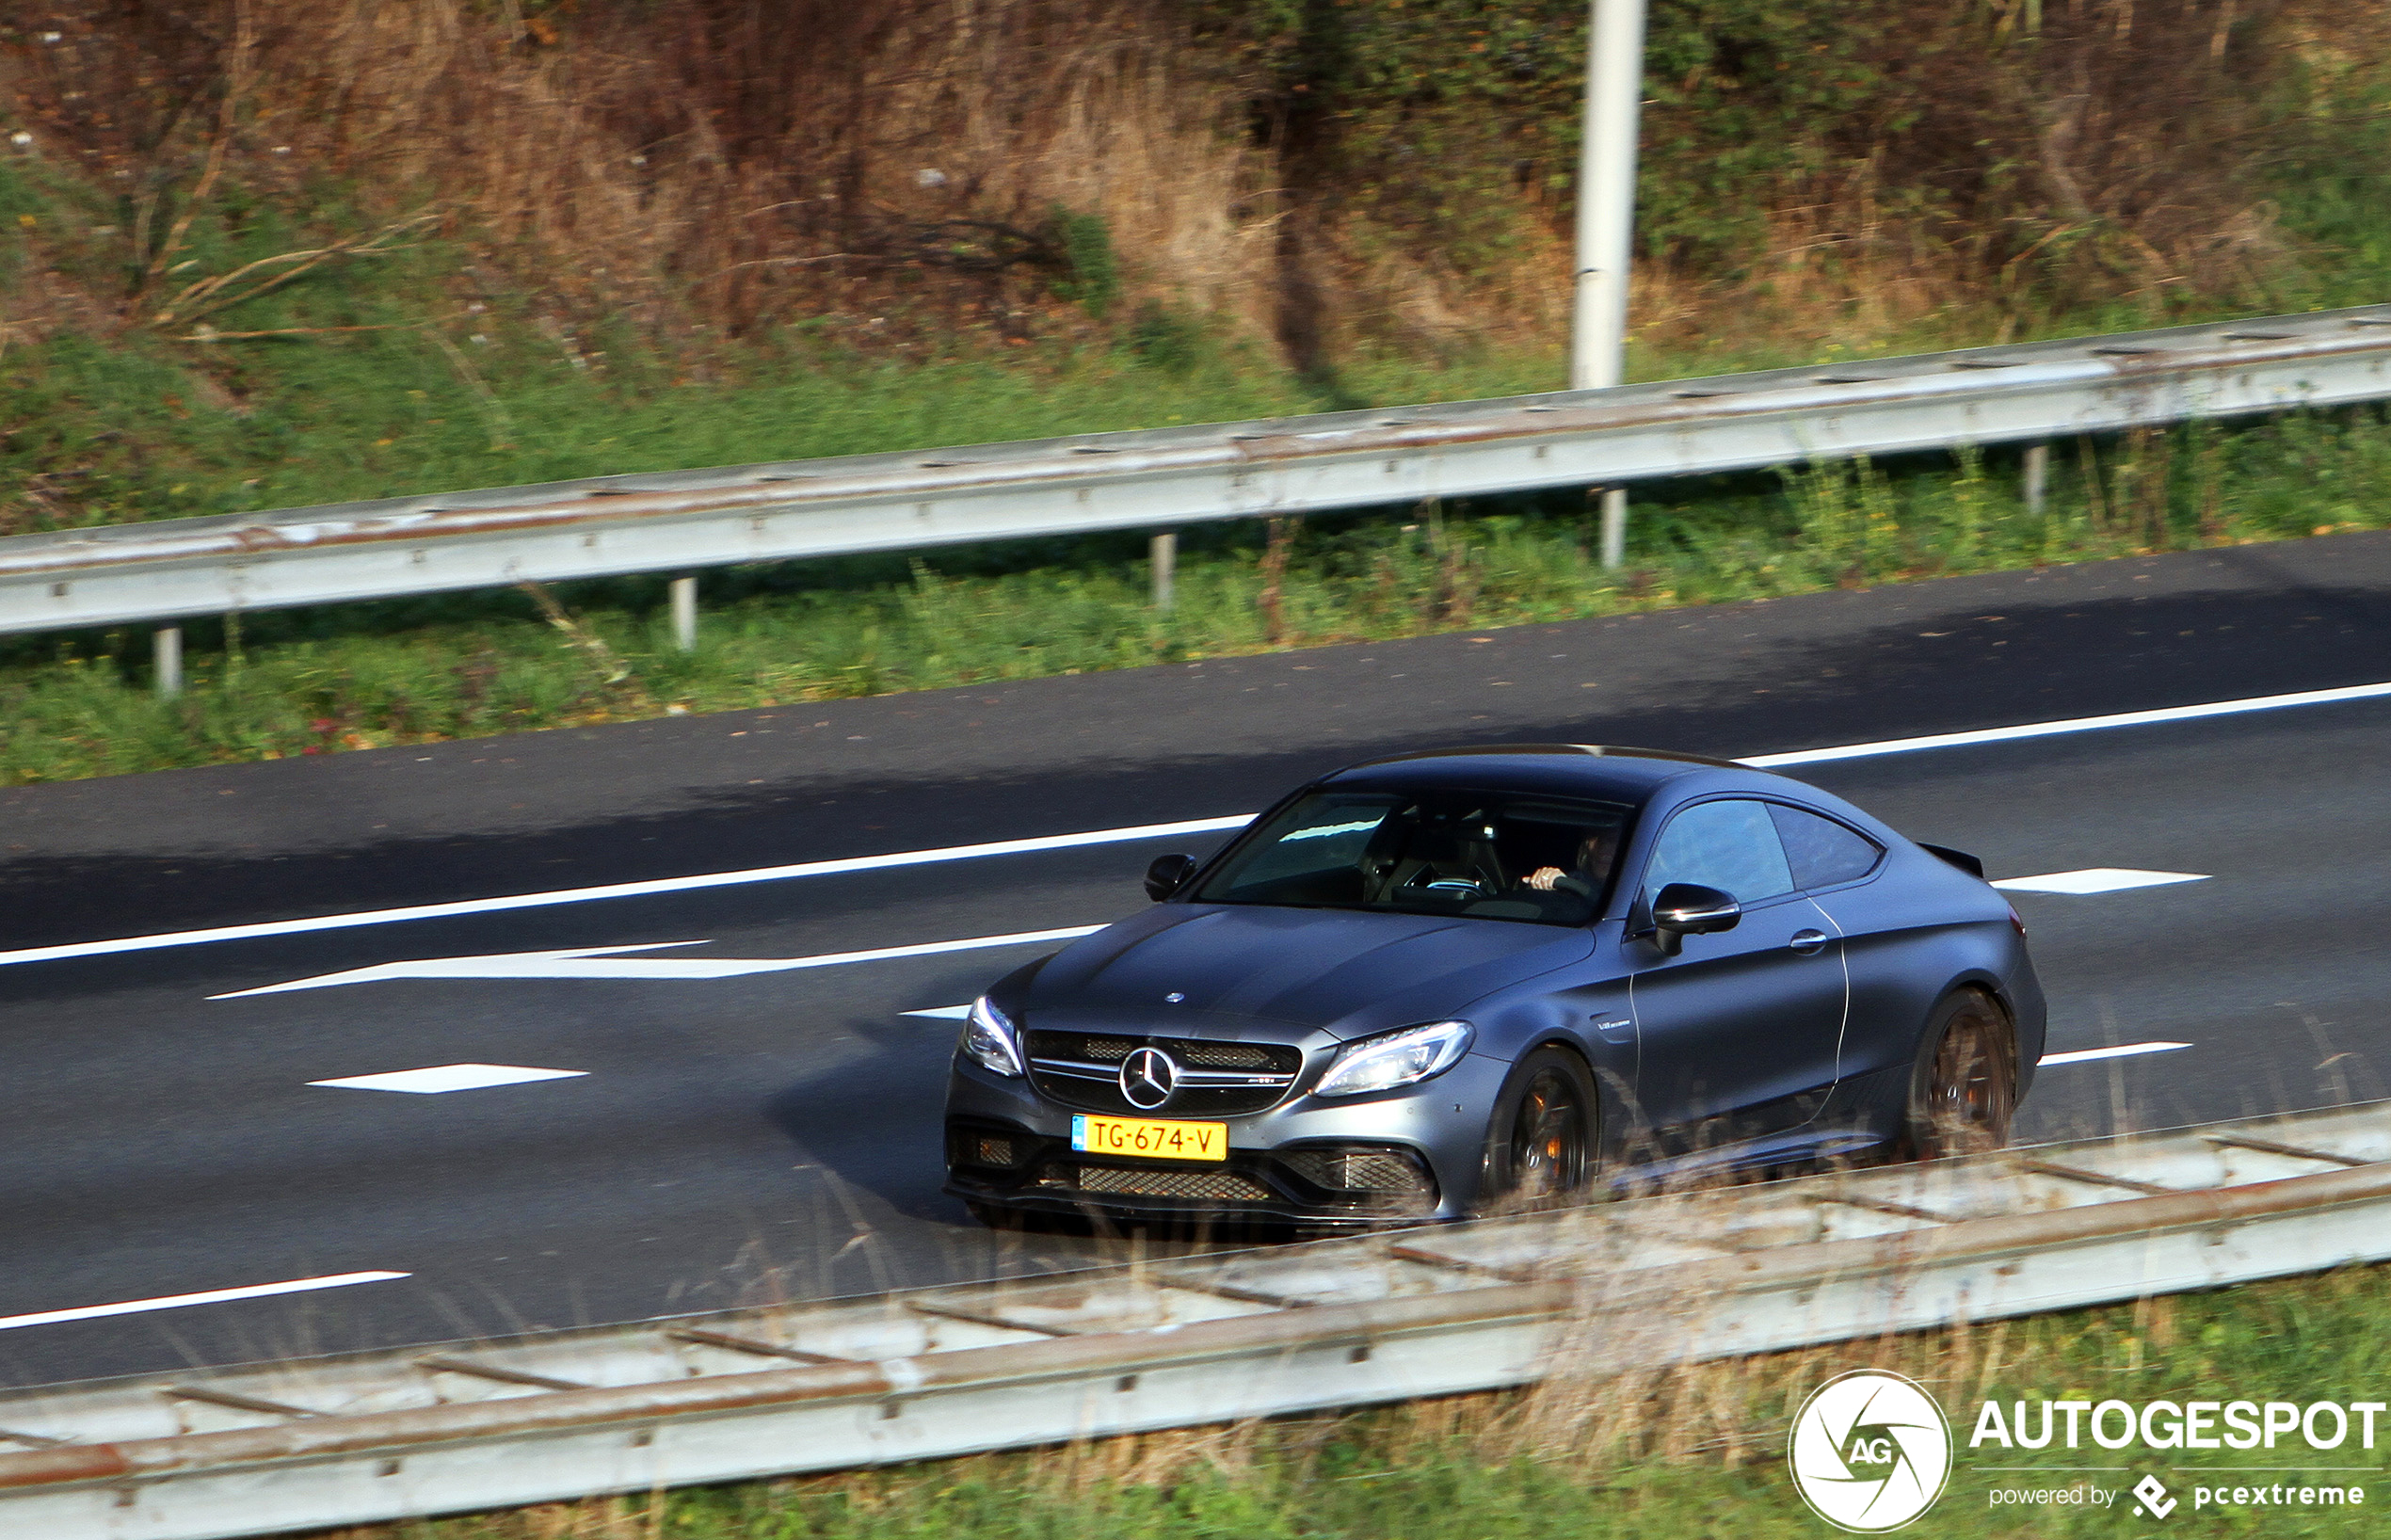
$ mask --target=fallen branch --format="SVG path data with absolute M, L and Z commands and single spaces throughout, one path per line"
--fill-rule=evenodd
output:
M 233 0 L 234 31 L 227 65 L 225 91 L 218 107 L 218 120 L 201 176 L 191 195 L 136 286 L 129 309 L 137 311 L 156 283 L 172 270 L 173 260 L 195 219 L 207 203 L 223 170 L 233 136 L 240 104 L 254 85 L 256 29 L 249 7 L 245 0 Z M 146 210 L 141 223 L 146 233 Z
M 203 325 L 192 332 L 171 339 L 184 342 L 203 343 L 281 337 L 375 331 L 390 329 L 422 329 L 441 323 L 431 321 L 326 327 L 303 327 L 234 331 L 220 331 Z
M 150 318 L 152 325 L 165 326 L 179 321 L 186 324 L 263 296 L 332 260 L 405 249 L 386 243 L 438 217 L 437 212 L 425 212 L 393 224 L 372 233 L 337 242 L 324 248 L 281 253 L 249 262 L 226 274 L 201 279 L 185 287 Z M 229 292 L 245 278 L 279 265 L 289 265 L 284 270 L 238 293 Z

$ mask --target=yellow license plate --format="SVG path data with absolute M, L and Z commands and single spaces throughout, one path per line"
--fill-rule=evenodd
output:
M 1176 1160 L 1219 1162 L 1228 1156 L 1227 1125 L 1220 1123 L 1171 1121 L 1093 1115 L 1073 1115 L 1070 1147 L 1076 1151 L 1108 1155 Z

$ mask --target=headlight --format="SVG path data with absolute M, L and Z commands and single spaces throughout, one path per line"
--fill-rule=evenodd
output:
M 1019 1077 L 1024 1073 L 1014 1028 L 1009 1019 L 984 996 L 972 1003 L 959 1044 L 962 1052 L 987 1069 L 1003 1076 Z
M 1422 1081 L 1449 1068 L 1468 1051 L 1475 1031 L 1467 1021 L 1452 1020 L 1405 1029 L 1346 1045 L 1311 1093 L 1323 1097 L 1351 1096 L 1381 1091 Z

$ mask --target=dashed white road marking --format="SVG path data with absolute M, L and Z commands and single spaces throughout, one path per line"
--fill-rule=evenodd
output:
M 2004 890 L 2080 896 L 2207 880 L 2210 874 L 2103 867 L 1993 880 L 1991 886 Z
M 423 1068 L 314 1081 L 307 1083 L 313 1086 L 371 1090 L 425 1095 L 583 1077 L 589 1072 L 480 1064 L 457 1064 Z
M 907 1017 L 946 1020 L 960 1020 L 969 1018 L 971 1005 L 966 1003 L 908 1011 L 900 1014 Z
M 707 944 L 701 940 L 583 950 L 402 960 L 212 996 L 214 1001 L 375 982 L 435 979 L 499 979 L 707 980 L 923 956 L 972 950 L 1074 939 L 1105 927 L 1086 925 L 792 958 L 666 958 L 619 956 L 616 954 Z
M 2073 1051 L 2046 1054 L 2037 1063 L 2042 1067 L 2052 1067 L 2098 1060 L 2190 1049 L 2192 1044 L 2169 1041 L 2152 1041 L 2088 1050 Z
M 419 920 L 457 917 L 629 897 L 652 896 L 739 885 L 1235 830 L 1251 821 L 1253 813 L 650 880 L 2 951 L 0 966 L 313 933 Z M 1847 746 L 1756 756 L 1739 762 L 1758 768 L 1777 768 L 2106 730 L 2173 723 L 2280 709 L 2391 698 L 2391 682 Z
M 108 1318 L 131 1314 L 267 1297 L 410 1277 L 406 1272 L 366 1271 L 256 1285 L 4 1317 L 0 1317 L 0 1330 Z

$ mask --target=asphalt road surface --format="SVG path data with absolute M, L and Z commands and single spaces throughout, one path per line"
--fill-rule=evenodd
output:
M 1095 925 L 1142 906 L 1138 876 L 1154 854 L 1214 844 L 1216 832 L 896 863 L 868 858 L 1249 813 L 1302 777 L 1374 754 L 1460 742 L 1614 742 L 1742 756 L 2391 682 L 2391 536 L 2357 535 L 1601 621 L 0 792 L 0 1024 L 10 1071 L 0 1084 L 0 1379 L 22 1384 L 583 1323 L 1070 1265 L 1112 1254 L 1093 1236 L 991 1236 L 939 1193 L 939 1100 L 956 1024 L 939 1015 L 1054 939 L 875 957 L 848 955 Z M 1923 839 L 1980 853 L 1995 874 L 2106 891 L 2015 891 L 2053 1006 L 2050 1051 L 2085 1056 L 2045 1068 L 2019 1132 L 2046 1139 L 2391 1095 L 2383 918 L 2391 909 L 2391 698 L 1857 757 L 1795 770 Z M 851 866 L 705 884 L 679 879 L 845 859 Z

